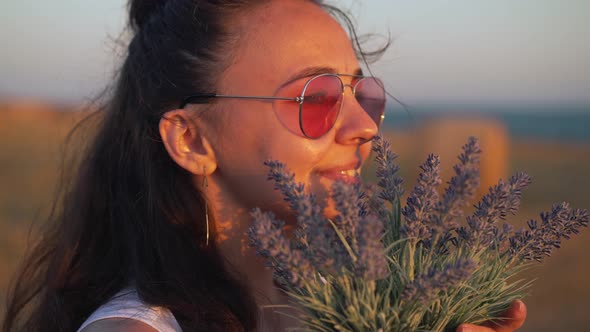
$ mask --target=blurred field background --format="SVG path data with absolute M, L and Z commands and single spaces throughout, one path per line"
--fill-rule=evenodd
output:
M 555 138 L 529 137 L 511 133 L 510 124 L 500 118 L 474 113 L 446 113 L 437 115 L 417 113 L 409 115 L 398 112 L 384 125 L 384 135 L 391 140 L 394 149 L 399 155 L 401 174 L 406 180 L 406 189 L 410 191 L 417 174 L 418 166 L 429 152 L 441 155 L 444 173 L 448 176 L 460 150 L 469 135 L 478 136 L 484 151 L 482 159 L 482 179 L 484 188 L 517 171 L 525 171 L 534 177 L 534 184 L 525 192 L 521 212 L 510 222 L 522 227 L 528 219 L 538 217 L 538 212 L 550 209 L 552 202 L 567 201 L 576 207 L 590 208 L 590 140 L 560 140 Z M 64 149 L 63 140 L 70 130 L 83 115 L 72 106 L 20 102 L 0 104 L 0 206 L 0 297 L 3 301 L 8 282 L 28 243 L 36 238 L 36 227 L 42 224 L 50 208 L 58 180 Z M 528 277 L 538 278 L 527 300 L 529 315 L 523 331 L 584 331 L 590 325 L 590 261 L 587 256 L 590 251 L 590 230 L 586 229 L 584 233 L 569 241 L 541 266 L 528 273 Z M 559 127 L 560 117 L 556 116 L 552 122 Z M 370 179 L 370 164 L 364 174 Z M 531 115 L 531 122 L 539 121 Z

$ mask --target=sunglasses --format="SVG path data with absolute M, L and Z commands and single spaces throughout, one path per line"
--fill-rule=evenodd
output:
M 236 95 L 206 94 L 195 94 L 185 97 L 179 108 L 183 108 L 188 104 L 202 104 L 209 103 L 212 98 L 231 98 L 265 100 L 272 100 L 275 112 L 280 121 L 290 130 L 300 132 L 307 138 L 316 139 L 324 135 L 332 129 L 342 108 L 343 96 L 345 87 L 350 87 L 358 103 L 379 128 L 383 120 L 386 100 L 382 81 L 377 78 L 343 74 L 322 74 L 313 77 L 306 81 L 297 97 L 244 96 Z M 346 84 L 342 82 L 341 77 L 352 77 L 352 84 Z

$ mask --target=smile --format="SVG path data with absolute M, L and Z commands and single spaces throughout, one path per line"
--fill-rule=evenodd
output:
M 353 169 L 351 170 L 341 170 L 340 173 L 341 175 L 346 176 L 356 176 L 358 171 L 359 170 Z
M 335 181 L 339 181 L 350 184 L 357 183 L 360 181 L 359 175 L 360 173 L 359 169 L 349 169 L 345 170 L 329 170 L 323 171 L 319 173 L 321 176 L 329 179 Z

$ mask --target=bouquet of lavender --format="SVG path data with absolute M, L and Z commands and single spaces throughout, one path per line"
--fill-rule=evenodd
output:
M 464 227 L 459 224 L 464 209 L 474 197 L 479 183 L 479 148 L 476 139 L 470 138 L 459 157 L 459 162 L 454 168 L 455 174 L 441 196 L 436 189 L 441 184 L 439 158 L 431 154 L 420 167 L 422 171 L 403 208 L 401 204 L 402 180 L 397 176 L 396 155 L 391 152 L 389 143 L 378 137 L 373 146 L 376 157 L 378 183 L 375 187 L 334 183 L 331 193 L 338 215 L 330 220 L 323 215 L 323 206 L 295 180 L 283 164 L 275 161 L 266 162 L 270 169 L 269 177 L 297 215 L 297 228 L 292 239 L 283 235 L 284 222 L 276 219 L 272 213 L 255 209 L 252 213 L 254 221 L 249 233 L 252 244 L 273 269 L 275 278 L 290 296 L 306 329 L 316 331 L 437 331 L 452 330 L 462 322 L 476 323 L 497 319 L 513 300 L 524 296 L 532 281 L 515 280 L 515 276 L 536 261 L 540 262 L 566 239 L 588 225 L 589 217 L 586 210 L 572 209 L 567 203 L 555 204 L 549 212 L 540 213 L 540 221 L 530 220 L 527 228 L 515 231 L 503 220 L 518 209 L 522 190 L 532 181 L 524 172 L 516 174 L 506 182 L 498 181 L 475 207 L 475 212 L 467 217 Z

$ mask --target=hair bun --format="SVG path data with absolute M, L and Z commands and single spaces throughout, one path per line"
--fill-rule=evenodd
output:
M 153 16 L 163 8 L 169 0 L 129 0 L 128 4 L 129 12 L 129 23 L 132 28 L 137 31 L 139 29 Z

